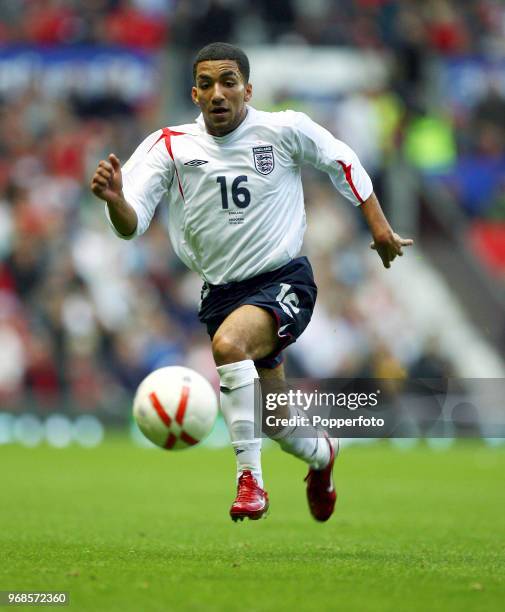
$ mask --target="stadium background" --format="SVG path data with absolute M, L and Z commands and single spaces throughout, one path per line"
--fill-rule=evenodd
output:
M 290 376 L 335 377 L 354 376 L 413 377 L 503 378 L 505 233 L 505 6 L 496 0 L 0 0 L 0 589 L 67 590 L 76 610 L 315 610 L 341 608 L 348 610 L 502 610 L 504 587 L 504 438 L 466 441 L 441 440 L 375 441 L 345 447 L 336 469 L 339 500 L 334 518 L 323 526 L 309 519 L 303 489 L 305 466 L 273 448 L 262 456 L 273 510 L 267 521 L 235 525 L 226 517 L 233 494 L 233 457 L 221 422 L 207 444 L 220 448 L 171 453 L 138 448 L 124 432 L 131 426 L 131 395 L 144 374 L 165 364 L 187 364 L 217 383 L 208 340 L 196 317 L 201 282 L 176 260 L 168 242 L 161 210 L 146 235 L 133 243 L 117 240 L 106 225 L 102 203 L 92 197 L 87 186 L 97 161 L 113 150 L 124 162 L 138 142 L 157 127 L 190 121 L 196 114 L 189 98 L 192 53 L 209 41 L 223 40 L 242 44 L 251 57 L 255 107 L 267 110 L 289 107 L 304 110 L 357 150 L 397 231 L 417 241 L 387 272 L 368 246 L 369 238 L 357 211 L 339 197 L 325 175 L 307 170 L 304 178 L 309 227 L 304 249 L 313 262 L 320 290 L 317 309 L 306 333 L 287 353 L 286 366 Z
M 313 261 L 320 290 L 318 305 L 308 332 L 287 353 L 287 372 L 292 376 L 345 377 L 359 376 L 392 377 L 499 377 L 503 375 L 505 238 L 505 7 L 492 0 L 469 1 L 398 2 L 386 0 L 298 1 L 162 0 L 16 1 L 0 2 L 0 107 L 1 111 L 0 190 L 0 438 L 6 442 L 20 437 L 30 444 L 43 440 L 49 415 L 92 415 L 102 422 L 127 422 L 132 393 L 145 374 L 162 365 L 187 364 L 217 383 L 206 333 L 196 318 L 201 281 L 178 262 L 169 246 L 161 210 L 148 233 L 134 244 L 116 240 L 106 225 L 101 204 L 91 196 L 87 185 L 97 161 L 113 150 L 124 162 L 143 137 L 160 126 L 188 122 L 196 115 L 189 96 L 192 54 L 210 40 L 226 40 L 240 44 L 250 53 L 255 106 L 267 110 L 290 108 L 305 110 L 357 151 L 397 232 L 416 239 L 416 246 L 387 273 L 368 249 L 368 237 L 358 212 L 340 198 L 324 174 L 306 171 L 305 188 L 309 225 L 304 249 Z M 53 419 L 51 439 L 70 442 L 73 434 L 66 419 Z M 83 431 L 99 437 L 96 421 L 80 420 Z

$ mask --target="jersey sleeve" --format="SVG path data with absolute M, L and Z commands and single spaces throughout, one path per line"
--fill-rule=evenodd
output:
M 166 148 L 162 130 L 158 130 L 147 137 L 137 148 L 130 158 L 122 167 L 123 189 L 125 200 L 134 208 L 138 220 L 136 230 L 131 234 L 126 236 L 118 232 L 111 221 L 107 204 L 105 206 L 106 216 L 115 234 L 121 238 L 128 240 L 141 235 L 147 230 L 158 205 L 167 196 L 174 174 L 174 164 Z
M 327 172 L 333 184 L 342 195 L 356 206 L 360 205 L 372 194 L 373 190 L 371 179 L 361 164 L 356 154 L 348 145 L 337 139 L 327 130 L 313 121 L 305 113 L 296 112 L 294 120 L 295 140 L 295 155 L 300 163 L 308 163 L 320 170 Z

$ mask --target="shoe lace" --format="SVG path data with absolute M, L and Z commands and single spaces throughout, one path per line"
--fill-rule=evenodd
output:
M 258 486 L 255 480 L 250 471 L 244 471 L 241 475 L 238 482 L 238 488 L 236 501 L 245 502 L 254 501 L 255 497 L 256 490 Z

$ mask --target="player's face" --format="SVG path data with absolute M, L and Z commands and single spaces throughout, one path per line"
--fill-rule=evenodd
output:
M 197 63 L 196 86 L 192 88 L 192 99 L 201 109 L 207 130 L 211 135 L 222 136 L 232 131 L 239 125 L 246 115 L 246 104 L 252 96 L 252 84 L 246 84 L 236 62 L 231 60 L 214 60 Z

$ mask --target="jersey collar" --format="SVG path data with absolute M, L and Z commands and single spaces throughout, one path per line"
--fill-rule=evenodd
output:
M 242 133 L 251 120 L 253 114 L 256 112 L 254 108 L 248 105 L 247 106 L 247 112 L 246 116 L 240 125 L 236 129 L 229 133 L 224 136 L 215 136 L 208 133 L 206 129 L 202 113 L 197 117 L 196 122 L 208 138 L 219 144 L 224 144 L 232 142 L 238 138 Z

